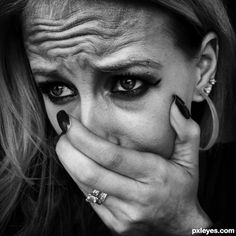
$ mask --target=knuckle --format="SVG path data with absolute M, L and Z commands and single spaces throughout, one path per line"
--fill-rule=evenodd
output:
M 152 205 L 155 201 L 158 196 L 158 194 L 156 190 L 156 187 L 154 190 L 153 186 L 147 186 L 140 194 L 139 204 L 144 208 L 147 208 L 151 206 L 149 205 Z
M 97 179 L 95 173 L 94 175 L 94 171 L 89 168 L 85 168 L 87 169 L 85 170 L 81 173 L 80 174 L 78 177 L 78 180 L 83 183 L 91 186 L 95 186 L 98 180 Z
M 112 227 L 114 231 L 120 235 L 130 235 L 130 232 L 135 230 L 138 224 L 144 220 L 145 218 L 144 214 L 142 213 L 142 209 L 140 209 L 140 207 L 133 207 L 128 209 L 126 208 L 122 215 L 125 216 L 116 222 L 116 224 L 112 224 L 111 229 Z
M 132 225 L 142 221 L 143 220 L 142 211 L 142 210 L 137 207 L 136 208 L 132 210 L 129 214 L 129 224 L 127 225 Z
M 156 158 L 156 159 L 150 162 L 151 164 L 148 169 L 148 170 L 147 174 L 143 177 L 138 180 L 140 180 L 144 183 L 150 184 L 152 183 L 161 182 L 161 181 L 165 183 L 167 178 L 169 169 L 167 163 L 166 165 L 166 161 L 160 158 Z
M 130 197 L 135 200 L 140 207 L 144 207 L 144 208 L 150 205 L 154 196 L 155 194 L 156 196 L 156 191 L 153 191 L 153 187 L 149 184 L 137 184 L 136 186 L 136 190 L 132 191 L 133 192 L 131 196 L 130 194 Z
M 120 235 L 124 235 L 128 232 L 130 228 L 128 224 L 123 222 L 118 222 L 120 223 L 113 224 L 112 227 L 114 230 L 114 231 Z
M 199 125 L 195 122 L 191 121 L 191 122 L 187 124 L 186 128 L 183 133 L 182 136 L 181 134 L 183 140 L 192 140 L 199 139 L 200 137 L 200 129 Z
M 189 130 L 190 134 L 190 137 L 194 139 L 198 139 L 200 136 L 200 128 L 198 124 L 194 122 L 193 122 L 190 127 L 189 129 L 190 131 Z
M 140 193 L 139 199 L 139 203 L 143 205 L 144 206 L 146 206 L 150 204 L 150 200 L 152 199 L 152 192 L 150 191 L 142 191 L 142 193 Z

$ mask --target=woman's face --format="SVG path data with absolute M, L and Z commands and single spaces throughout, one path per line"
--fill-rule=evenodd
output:
M 89 129 L 96 134 L 110 141 L 122 146 L 142 151 L 148 151 L 156 153 L 168 158 L 172 153 L 175 135 L 170 125 L 169 116 L 173 93 L 179 95 L 186 103 L 190 107 L 196 82 L 196 63 L 187 59 L 181 50 L 176 47 L 167 25 L 168 17 L 156 9 L 146 6 L 132 5 L 113 3 L 83 3 L 77 1 L 59 13 L 60 6 L 54 11 L 53 7 L 42 5 L 35 11 L 27 10 L 25 20 L 25 43 L 30 64 L 37 84 L 42 92 L 48 117 L 57 133 L 61 133 L 56 117 L 58 111 L 63 110 L 79 120 Z

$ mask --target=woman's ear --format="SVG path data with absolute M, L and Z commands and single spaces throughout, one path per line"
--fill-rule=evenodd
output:
M 199 56 L 198 54 L 197 69 L 198 73 L 197 74 L 197 79 L 195 89 L 193 96 L 193 101 L 198 102 L 200 102 L 204 100 L 204 98 L 199 91 L 200 91 L 209 86 L 209 84 L 210 80 L 214 79 L 216 74 L 218 57 L 219 46 L 218 45 L 218 39 L 216 34 L 211 32 L 206 35 L 203 40 L 200 51 Z

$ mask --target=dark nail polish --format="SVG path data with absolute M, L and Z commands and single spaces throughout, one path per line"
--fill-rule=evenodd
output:
M 180 111 L 183 116 L 187 119 L 188 119 L 192 116 L 191 115 L 189 110 L 182 99 L 176 95 L 172 96 L 174 97 L 175 104 L 176 104 Z
M 68 114 L 63 110 L 62 110 L 57 113 L 57 117 L 58 123 L 62 131 L 62 134 L 65 134 L 69 128 L 70 126 L 70 120 Z

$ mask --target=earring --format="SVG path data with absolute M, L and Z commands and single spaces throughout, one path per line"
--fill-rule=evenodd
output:
M 211 78 L 208 83 L 207 86 L 203 88 L 204 93 L 208 95 L 211 93 L 212 89 L 213 86 L 216 82 L 215 78 Z
M 208 143 L 205 147 L 201 148 L 200 146 L 200 149 L 201 151 L 205 151 L 211 148 L 214 144 L 218 136 L 219 132 L 219 120 L 216 109 L 212 101 L 209 97 L 209 95 L 211 91 L 213 86 L 216 82 L 216 81 L 213 77 L 209 82 L 207 86 L 208 87 L 205 87 L 199 91 L 202 96 L 206 101 L 210 109 L 212 118 L 212 133 L 210 139 Z

